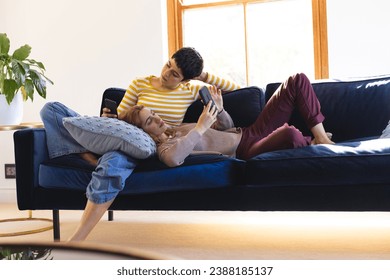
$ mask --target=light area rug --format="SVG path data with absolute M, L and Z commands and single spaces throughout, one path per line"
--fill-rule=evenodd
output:
M 108 221 L 105 215 L 84 243 L 89 244 L 101 244 L 147 251 L 168 259 L 229 260 L 240 259 L 295 260 L 364 259 L 390 259 L 390 212 L 248 212 L 204 211 L 114 211 L 114 221 Z M 65 242 L 77 227 L 82 211 L 60 211 L 61 227 L 61 242 Z M 52 230 L 44 232 L 14 237 L 0 237 L 0 242 L 52 242 L 53 238 Z M 0 223 L 0 233 L 47 226 L 47 222 Z M 28 215 L 27 211 L 18 211 L 15 205 L 0 204 L 0 219 L 23 217 Z M 33 211 L 33 217 L 51 218 L 51 211 Z

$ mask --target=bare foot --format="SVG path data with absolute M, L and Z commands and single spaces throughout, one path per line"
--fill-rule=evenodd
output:
M 80 153 L 80 157 L 85 160 L 89 163 L 94 166 L 97 166 L 98 159 L 93 153 L 89 152 L 84 152 L 86 153 Z
M 313 138 L 312 142 L 311 140 L 311 145 L 324 144 L 335 144 L 332 140 L 331 142 L 332 135 L 333 137 L 332 133 L 326 132 L 326 136 L 328 137 L 318 138 Z

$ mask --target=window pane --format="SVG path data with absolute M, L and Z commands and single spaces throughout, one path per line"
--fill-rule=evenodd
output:
M 249 84 L 262 86 L 268 83 L 278 81 L 283 81 L 289 76 L 298 72 L 303 72 L 307 74 L 310 79 L 314 79 L 314 59 L 312 11 L 311 1 L 303 0 L 292 0 L 288 1 L 281 1 L 262 3 L 248 4 L 247 13 L 247 17 L 249 73 Z
M 245 53 L 243 7 L 242 5 L 233 5 L 233 6 L 193 9 L 185 10 L 183 17 L 183 46 L 195 47 L 201 54 L 205 62 L 205 70 L 225 78 L 230 79 L 242 85 L 246 85 L 245 70 Z

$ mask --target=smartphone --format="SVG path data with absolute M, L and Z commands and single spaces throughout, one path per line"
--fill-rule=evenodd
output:
M 208 86 L 205 86 L 201 88 L 199 92 L 201 99 L 205 107 L 209 103 L 210 99 L 212 102 L 212 106 L 210 107 L 216 106 L 214 100 L 213 100 L 209 91 L 207 87 Z
M 115 101 L 107 98 L 105 98 L 105 107 L 109 109 L 110 109 L 110 114 L 113 114 L 118 115 L 117 110 L 118 105 L 117 104 Z

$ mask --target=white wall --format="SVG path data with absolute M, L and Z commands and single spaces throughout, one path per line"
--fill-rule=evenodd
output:
M 390 10 L 390 1 L 386 0 L 327 0 L 328 30 L 329 56 L 329 72 L 331 78 L 340 78 L 359 77 L 390 74 L 390 41 L 388 37 L 390 22 L 389 12 Z
M 0 33 L 7 33 L 11 41 L 11 51 L 24 44 L 29 44 L 32 48 L 31 58 L 41 61 L 45 64 L 47 76 L 54 81 L 54 86 L 49 85 L 46 100 L 37 95 L 33 103 L 29 101 L 25 103 L 23 122 L 40 121 L 39 112 L 41 107 L 48 101 L 60 101 L 82 114 L 89 115 L 97 115 L 100 107 L 101 95 L 104 90 L 109 87 L 126 87 L 134 77 L 152 74 L 159 74 L 162 66 L 168 56 L 167 50 L 166 25 L 166 0 L 160 0 L 52 0 L 0 0 Z M 10 193 L 14 197 L 15 179 L 4 179 L 4 163 L 14 163 L 12 132 L 0 132 L 0 202 L 5 199 L 2 193 Z

